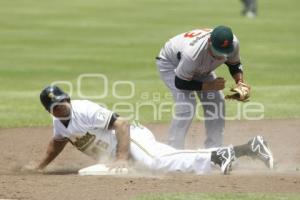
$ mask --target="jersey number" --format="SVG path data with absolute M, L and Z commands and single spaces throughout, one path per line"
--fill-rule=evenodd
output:
M 206 33 L 210 31 L 212 29 L 203 29 L 199 30 L 195 30 L 190 32 L 185 33 L 184 36 L 186 38 L 192 38 L 199 35 L 203 33 Z
M 187 38 L 192 38 L 196 36 L 201 34 L 203 32 L 197 32 L 199 33 L 195 32 L 188 32 L 184 34 L 184 37 Z

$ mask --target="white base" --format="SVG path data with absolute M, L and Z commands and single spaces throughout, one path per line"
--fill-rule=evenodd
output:
M 110 169 L 105 165 L 103 164 L 96 164 L 94 165 L 80 169 L 78 172 L 78 174 L 82 176 L 87 175 L 123 175 L 128 174 L 128 169 L 126 168 L 122 168 L 117 170 L 115 169 L 108 170 Z

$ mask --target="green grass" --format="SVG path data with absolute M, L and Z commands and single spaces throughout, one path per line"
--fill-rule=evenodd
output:
M 133 199 L 134 200 L 298 200 L 300 197 L 299 195 L 285 194 L 231 194 L 227 193 L 223 194 L 217 194 L 199 193 L 196 193 L 192 194 L 166 194 L 141 196 Z
M 241 53 L 244 66 L 246 79 L 252 87 L 252 101 L 263 103 L 265 109 L 264 118 L 295 118 L 300 117 L 300 75 L 300 57 L 298 52 L 300 27 L 298 25 L 300 1 L 294 0 L 285 1 L 273 0 L 259 1 L 259 17 L 253 21 L 239 16 L 240 2 L 235 0 L 228 0 L 220 6 L 220 0 L 172 0 L 54 0 L 50 1 L 42 0 L 9 0 L 0 2 L 0 121 L 0 127 L 33 126 L 51 125 L 51 119 L 39 104 L 39 93 L 43 87 L 55 81 L 69 81 L 73 87 L 72 98 L 78 98 L 77 80 L 80 75 L 86 73 L 99 73 L 104 74 L 109 78 L 108 87 L 109 91 L 107 98 L 94 100 L 99 103 L 103 103 L 112 108 L 120 99 L 114 98 L 111 89 L 116 80 L 132 81 L 135 85 L 135 92 L 133 97 L 123 101 L 134 105 L 135 110 L 141 103 L 154 102 L 157 107 L 163 102 L 172 103 L 170 99 L 163 97 L 159 99 L 153 99 L 153 95 L 163 95 L 168 92 L 157 73 L 154 58 L 166 40 L 178 33 L 190 30 L 197 27 L 212 27 L 222 23 L 231 26 L 241 42 Z M 141 122 L 166 121 L 170 119 L 170 113 L 164 113 L 162 118 L 155 120 L 152 114 L 153 108 L 145 106 L 138 112 L 119 111 L 124 115 L 138 115 Z M 101 81 L 94 78 L 84 81 L 81 92 L 86 95 L 96 95 L 103 93 L 103 86 Z M 237 104 L 229 101 L 227 107 L 229 117 L 235 114 Z M 225 66 L 217 70 L 218 74 L 230 80 L 229 74 Z M 117 91 L 120 95 L 128 95 L 128 87 L 120 86 Z M 234 82 L 228 81 L 228 88 Z M 61 87 L 68 89 L 65 84 Z

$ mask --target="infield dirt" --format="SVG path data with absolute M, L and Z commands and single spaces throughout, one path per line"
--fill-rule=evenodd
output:
M 291 119 L 289 120 L 234 121 L 226 122 L 225 144 L 241 144 L 258 134 L 262 135 L 268 142 L 274 154 L 276 165 L 274 171 L 269 171 L 262 163 L 246 158 L 241 159 L 235 166 L 231 175 L 225 176 L 220 174 L 219 170 L 214 170 L 211 174 L 198 176 L 190 174 L 169 174 L 165 175 L 148 173 L 137 173 L 132 175 L 120 177 L 108 176 L 89 176 L 81 177 L 76 174 L 79 169 L 95 163 L 94 161 L 79 152 L 69 144 L 61 154 L 47 169 L 43 174 L 30 173 L 20 170 L 26 165 L 36 163 L 44 156 L 48 142 L 51 137 L 52 127 L 40 128 L 24 128 L 0 129 L 1 152 L 0 167 L 0 198 L 17 199 L 41 199 L 45 200 L 56 199 L 70 199 L 74 200 L 91 199 L 129 199 L 136 196 L 146 194 L 168 193 L 213 192 L 230 192 L 289 193 L 300 193 L 300 119 Z M 202 147 L 205 136 L 204 132 L 203 123 L 198 122 L 193 124 L 187 136 L 186 146 L 193 149 Z M 168 124 L 147 124 L 146 126 L 153 132 L 159 141 L 166 141 Z

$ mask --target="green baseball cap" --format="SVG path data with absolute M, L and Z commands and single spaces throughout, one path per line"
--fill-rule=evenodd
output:
M 233 40 L 234 37 L 233 36 L 232 30 L 228 27 L 224 26 L 216 26 L 218 27 L 214 28 L 211 34 L 211 38 L 212 48 L 213 53 L 219 55 L 226 56 L 234 51 Z

